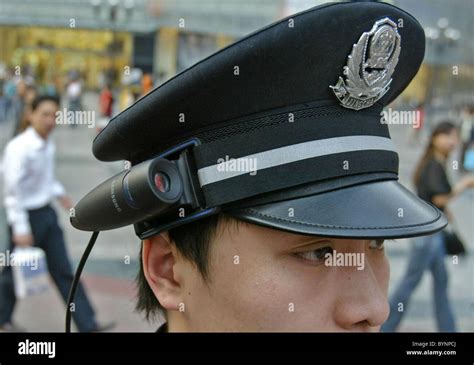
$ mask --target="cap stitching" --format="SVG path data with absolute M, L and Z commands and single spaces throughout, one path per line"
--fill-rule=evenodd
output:
M 267 214 L 261 213 L 251 208 L 247 208 L 243 211 L 246 211 L 255 214 L 258 216 L 269 218 L 280 221 L 298 224 L 308 226 L 312 226 L 328 228 L 343 229 L 353 229 L 357 230 L 374 229 L 388 229 L 405 228 L 409 227 L 424 226 L 436 222 L 442 216 L 438 212 L 436 219 L 425 223 L 416 224 L 400 226 L 384 227 L 360 227 L 340 226 L 320 224 L 314 223 L 304 222 L 282 218 Z
M 294 114 L 294 119 L 302 119 L 327 116 L 341 116 L 350 115 L 351 111 L 341 110 L 339 105 L 332 105 L 330 106 L 316 107 L 293 110 L 288 110 L 284 112 L 280 112 L 255 118 L 249 118 L 249 116 L 236 118 L 236 122 L 221 126 L 218 124 L 213 126 L 213 129 L 209 129 L 205 131 L 197 132 L 196 135 L 208 144 L 224 140 L 234 136 L 255 131 L 263 128 L 276 127 L 288 122 L 288 113 Z M 381 112 L 375 112 L 371 110 L 365 113 L 366 116 L 379 116 Z M 226 130 L 227 134 L 223 135 Z

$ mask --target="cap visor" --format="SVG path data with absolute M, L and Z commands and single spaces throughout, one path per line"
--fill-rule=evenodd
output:
M 385 180 L 348 187 L 319 194 L 282 201 L 242 208 L 228 212 L 232 216 L 245 221 L 277 229 L 303 234 L 337 237 L 364 238 L 404 238 L 431 234 L 440 230 L 447 225 L 447 219 L 441 211 L 432 205 L 427 203 L 419 198 L 395 180 Z

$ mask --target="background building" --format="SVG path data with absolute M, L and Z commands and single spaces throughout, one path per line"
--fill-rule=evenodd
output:
M 75 68 L 83 72 L 87 87 L 98 87 L 100 73 L 105 72 L 115 77 L 136 66 L 145 73 L 152 73 L 159 82 L 167 79 L 236 39 L 278 19 L 325 2 L 320 0 L 225 0 L 67 0 L 0 0 L 0 60 L 9 65 L 30 65 L 43 82 Z M 456 81 L 456 93 L 464 93 L 473 81 L 474 47 L 473 26 L 474 7 L 471 0 L 444 1 L 440 0 L 394 0 L 390 2 L 414 14 L 426 28 L 434 28 L 440 18 L 446 18 L 458 33 L 457 44 L 442 53 L 437 52 L 434 45 L 429 42 L 424 67 L 405 95 L 409 98 L 424 99 L 435 70 L 439 75 L 438 83 L 444 86 L 444 94 L 451 95 L 448 66 L 457 65 L 461 76 Z

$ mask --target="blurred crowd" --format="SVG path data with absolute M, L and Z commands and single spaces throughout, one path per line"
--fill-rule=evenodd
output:
M 72 112 L 84 110 L 88 107 L 83 105 L 82 100 L 85 90 L 82 73 L 77 70 L 71 70 L 63 77 L 58 76 L 50 78 L 43 82 L 38 82 L 32 68 L 27 65 L 20 67 L 8 67 L 0 62 L 0 122 L 14 120 L 13 136 L 24 130 L 27 126 L 32 101 L 39 95 L 58 96 L 63 106 Z M 131 105 L 139 98 L 151 91 L 160 80 L 147 73 L 143 73 L 140 69 L 133 69 L 128 73 L 123 75 L 120 81 L 115 81 L 116 77 L 106 70 L 101 73 L 98 90 L 86 90 L 98 93 L 97 106 L 93 106 L 99 110 L 100 114 L 97 118 L 96 124 L 99 130 L 107 124 L 113 116 Z M 76 126 L 72 122 L 71 127 Z

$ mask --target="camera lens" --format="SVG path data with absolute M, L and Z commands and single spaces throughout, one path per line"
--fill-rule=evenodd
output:
M 170 180 L 168 176 L 163 172 L 159 172 L 154 175 L 154 181 L 155 185 L 160 192 L 164 193 L 169 191 L 170 189 Z

